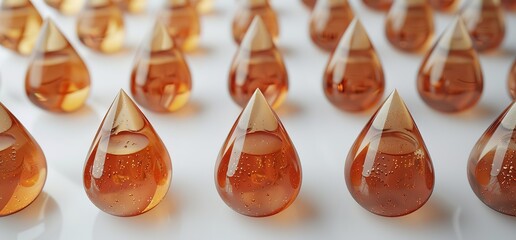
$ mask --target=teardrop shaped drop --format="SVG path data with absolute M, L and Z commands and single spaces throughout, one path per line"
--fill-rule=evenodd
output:
M 456 0 L 429 0 L 429 4 L 436 10 L 446 12 L 450 12 L 456 9 L 456 7 L 460 1 Z
M 83 6 L 85 1 L 83 0 L 44 0 L 45 3 L 49 6 L 57 10 L 61 13 L 67 15 L 72 15 L 77 13 L 81 10 Z
M 83 106 L 88 97 L 90 89 L 90 78 L 88 69 L 81 58 L 52 20 L 47 20 L 42 28 L 27 71 L 25 82 L 25 87 L 26 93 L 31 102 L 42 109 L 54 112 L 71 112 L 77 110 Z
M 112 0 L 121 10 L 132 13 L 136 13 L 141 12 L 145 9 L 147 2 L 147 0 Z
M 499 212 L 516 217 L 516 180 L 513 173 L 516 169 L 516 103 L 513 102 L 498 118 L 487 130 L 477 142 L 470 155 L 468 163 L 468 178 L 471 187 L 479 199 L 491 208 Z
M 444 112 L 459 112 L 470 108 L 476 105 L 482 94 L 483 90 L 483 79 L 481 67 L 471 39 L 462 21 L 458 17 L 445 31 L 437 42 L 426 56 L 419 71 L 417 83 L 419 94 L 426 104 L 435 109 Z
M 195 8 L 186 0 L 168 0 L 165 9 L 161 12 L 159 21 L 166 27 L 169 34 L 180 49 L 184 51 L 192 51 L 196 49 L 198 45 L 200 33 L 200 21 L 199 16 Z
M 314 9 L 314 8 L 316 4 L 317 0 L 302 0 L 303 4 L 310 9 Z
M 47 171 L 46 160 L 43 152 L 39 145 L 25 128 L 19 121 L 4 105 L 0 103 L 0 200 L 0 217 L 12 214 L 23 209 L 32 203 L 38 196 L 41 192 L 46 181 Z
M 112 215 L 124 217 L 142 214 L 154 208 L 165 196 L 169 188 L 172 174 L 171 160 L 166 148 L 157 133 L 147 119 L 136 105 L 122 89 L 110 107 L 97 133 L 89 152 L 84 169 L 84 186 L 89 199 L 101 210 Z
M 339 44 L 331 56 L 326 68 L 324 79 L 324 85 L 325 95 L 332 104 L 342 110 L 354 112 L 361 111 L 368 109 L 379 102 L 383 94 L 385 84 L 382 66 L 374 48 L 361 22 L 356 18 L 349 26 L 341 39 Z
M 414 212 L 425 204 L 431 195 L 434 185 L 434 172 L 431 159 L 422 137 L 408 109 L 398 93 L 394 91 L 372 117 L 360 134 L 349 152 L 345 166 L 345 177 L 348 189 L 355 200 L 367 210 L 375 214 L 388 217 L 402 216 Z
M 28 55 L 31 53 L 36 41 L 40 29 L 42 24 L 42 19 L 37 10 L 29 0 L 11 0 L 7 1 L 2 1 L 0 8 L 0 44 L 4 47 L 23 55 Z
M 515 98 L 516 100 L 516 59 L 513 64 L 509 73 L 509 82 L 508 80 L 510 94 L 514 100 Z
M 503 11 L 499 0 L 470 0 L 462 12 L 462 17 L 470 34 L 474 44 L 475 49 L 479 51 L 486 51 L 498 48 L 502 43 L 505 36 L 505 23 Z
M 276 108 L 282 104 L 288 91 L 288 75 L 281 54 L 276 48 L 270 35 L 264 23 L 258 15 L 253 21 L 236 54 L 231 67 L 229 78 L 229 91 L 232 98 L 236 103 L 243 107 L 245 106 L 256 89 L 260 89 L 263 93 L 270 105 Z
M 419 52 L 425 50 L 431 42 L 434 34 L 434 22 L 432 9 L 426 0 L 395 0 L 387 15 L 386 26 L 386 36 L 389 42 L 395 47 L 403 51 L 412 52 Z
M 158 22 L 154 27 L 149 39 L 142 45 L 136 59 L 131 78 L 131 92 L 135 100 L 142 106 L 150 110 L 160 112 L 170 112 L 178 110 L 186 104 L 189 98 L 192 86 L 189 68 L 182 54 L 168 34 L 164 26 Z
M 189 0 L 193 7 L 194 6 L 198 13 L 203 14 L 205 14 L 211 12 L 213 8 L 214 2 L 213 0 Z
M 280 212 L 288 207 L 296 198 L 301 187 L 302 175 L 301 167 L 298 155 L 286 131 L 278 117 L 269 105 L 260 90 L 256 90 L 249 102 L 236 121 L 225 142 L 218 156 L 215 172 L 216 187 L 219 194 L 226 204 L 235 211 L 241 214 L 254 217 L 261 217 L 270 216 Z
M 311 40 L 320 48 L 326 51 L 333 51 L 338 44 L 341 37 L 354 17 L 354 14 L 347 0 L 319 0 L 311 14 L 309 28 Z
M 233 19 L 232 26 L 233 37 L 236 43 L 241 44 L 245 35 L 250 27 L 252 22 L 256 16 L 260 16 L 268 31 L 271 36 L 274 43 L 278 43 L 279 33 L 279 26 L 276 14 L 269 4 L 268 0 L 243 0 L 238 2 L 238 9 L 236 10 L 236 14 Z
M 516 1 L 514 0 L 502 0 L 502 4 L 506 10 L 511 11 L 516 11 Z
M 79 40 L 86 46 L 91 49 L 105 53 L 113 53 L 122 49 L 125 35 L 123 13 L 111 0 L 87 0 L 85 6 L 79 14 L 77 24 L 77 32 Z
M 393 2 L 393 0 L 362 0 L 363 3 L 367 6 L 375 10 L 384 11 L 388 11 L 391 6 Z

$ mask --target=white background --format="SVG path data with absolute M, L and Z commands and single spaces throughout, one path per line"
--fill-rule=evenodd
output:
M 144 111 L 168 148 L 173 162 L 173 175 L 170 193 L 154 210 L 140 216 L 129 218 L 114 217 L 100 211 L 88 199 L 83 189 L 82 176 L 84 160 L 99 124 L 119 89 L 128 89 L 130 72 L 135 50 L 144 35 L 148 33 L 162 1 L 153 0 L 145 13 L 127 16 L 128 39 L 125 50 L 115 55 L 103 55 L 91 51 L 80 44 L 75 34 L 75 17 L 61 16 L 43 4 L 42 0 L 34 0 L 42 15 L 54 19 L 83 57 L 90 70 L 92 78 L 92 92 L 85 108 L 73 114 L 54 114 L 41 110 L 30 103 L 23 90 L 28 58 L 16 55 L 4 49 L 0 49 L 0 70 L 2 79 L 0 100 L 17 116 L 39 142 L 46 155 L 48 163 L 48 178 L 42 194 L 33 204 L 19 213 L 0 219 L 0 239 L 274 239 L 345 239 L 349 237 L 373 239 L 512 239 L 516 233 L 516 219 L 496 212 L 481 203 L 470 189 L 466 174 L 467 159 L 476 140 L 510 102 L 506 86 L 508 69 L 516 55 L 516 14 L 507 14 L 508 33 L 503 46 L 498 52 L 480 55 L 485 79 L 485 90 L 480 103 L 474 109 L 459 114 L 445 115 L 428 108 L 417 95 L 415 84 L 416 74 L 423 56 L 399 52 L 390 46 L 384 36 L 384 13 L 368 10 L 359 0 L 352 0 L 351 4 L 367 29 L 383 63 L 387 84 L 386 95 L 396 87 L 409 107 L 423 135 L 433 160 L 436 174 L 435 191 L 427 204 L 418 211 L 405 217 L 385 218 L 368 213 L 352 199 L 345 185 L 343 172 L 345 159 L 351 145 L 373 112 L 354 114 L 344 113 L 331 106 L 323 95 L 321 77 L 329 55 L 313 46 L 308 36 L 308 12 L 298 0 L 272 0 L 280 19 L 281 31 L 279 47 L 284 55 L 290 77 L 290 91 L 286 103 L 277 111 L 292 139 L 300 156 L 303 168 L 303 185 L 299 196 L 292 206 L 276 216 L 256 219 L 239 215 L 226 206 L 215 191 L 213 171 L 218 152 L 241 109 L 231 101 L 227 89 L 227 79 L 232 56 L 237 49 L 230 35 L 230 24 L 235 8 L 234 0 L 217 0 L 214 12 L 202 18 L 202 37 L 199 51 L 186 55 L 193 74 L 194 87 L 190 103 L 178 113 L 160 114 Z M 436 31 L 439 35 L 452 19 L 452 15 L 436 14 Z

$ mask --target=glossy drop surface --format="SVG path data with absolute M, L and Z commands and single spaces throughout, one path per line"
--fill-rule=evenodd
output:
M 381 11 L 388 11 L 391 6 L 393 2 L 393 0 L 362 0 L 363 3 L 367 6 L 373 9 Z
M 515 60 L 510 70 L 509 75 L 508 82 L 510 95 L 511 95 L 513 99 L 516 99 L 516 60 Z
M 11 0 L 7 1 L 5 0 L 0 3 L 0 44 L 4 47 L 23 55 L 29 55 L 32 51 L 40 29 L 42 24 L 42 19 L 40 15 L 33 5 L 29 0 Z
M 229 91 L 232 98 L 236 103 L 243 107 L 245 106 L 256 89 L 260 89 L 269 103 L 274 107 L 279 107 L 283 102 L 288 90 L 288 75 L 281 54 L 276 48 L 270 35 L 264 23 L 260 17 L 256 17 L 249 29 L 243 41 L 238 50 L 231 66 L 229 78 Z
M 310 9 L 314 9 L 314 8 L 316 4 L 317 0 L 301 0 L 304 5 Z
M 355 200 L 368 211 L 382 216 L 393 217 L 406 215 L 417 210 L 425 204 L 431 195 L 434 185 L 434 172 L 431 160 L 421 135 L 409 111 L 396 91 L 390 95 L 361 132 L 350 151 L 345 166 L 345 177 L 348 189 Z
M 201 14 L 205 14 L 210 12 L 213 10 L 214 6 L 214 0 L 189 0 L 190 3 L 196 8 L 197 12 Z
M 412 52 L 418 52 L 426 50 L 426 49 L 431 42 L 434 34 L 434 22 L 432 10 L 426 0 L 395 0 L 394 3 L 390 9 L 386 21 L 386 36 L 389 42 L 395 47 L 403 51 Z
M 165 25 L 169 34 L 173 39 L 179 48 L 183 51 L 191 51 L 196 49 L 198 45 L 200 34 L 200 20 L 196 9 L 186 0 L 168 0 L 168 3 L 160 15 L 160 22 Z
M 355 19 L 349 26 L 341 39 L 339 44 L 331 56 L 326 69 L 324 77 L 324 88 L 325 94 L 329 101 L 341 110 L 354 112 L 361 111 L 368 109 L 377 103 L 383 95 L 385 83 L 383 70 L 375 50 L 363 26 L 359 20 Z
M 480 200 L 493 209 L 499 212 L 516 217 L 516 104 L 512 103 L 486 131 L 476 144 L 471 153 L 468 163 L 468 178 L 472 189 Z
M 84 186 L 89 199 L 101 210 L 112 215 L 125 217 L 138 215 L 146 212 L 153 208 L 165 197 L 170 185 L 172 170 L 170 157 L 163 143 L 147 119 L 125 92 L 121 91 L 114 101 L 107 113 L 97 133 L 89 152 L 84 169 Z
M 23 209 L 33 202 L 41 192 L 46 180 L 47 172 L 46 159 L 39 145 L 25 128 L 3 104 L 0 104 L 0 203 L 0 217 L 12 214 Z
M 136 58 L 131 78 L 131 92 L 135 100 L 142 106 L 148 109 L 159 112 L 170 112 L 178 110 L 186 104 L 189 98 L 192 86 L 189 68 L 180 50 L 174 44 L 163 25 L 159 23 L 154 28 L 148 40 L 143 43 Z
M 269 4 L 269 0 L 241 0 L 238 4 L 238 8 L 232 22 L 232 28 L 233 38 L 235 42 L 239 44 L 242 42 L 245 35 L 253 20 L 256 16 L 260 16 L 270 35 L 275 43 L 278 41 L 279 35 L 279 27 L 278 20 L 276 14 Z
M 506 10 L 511 11 L 516 11 L 516 1 L 514 0 L 501 0 L 502 4 Z
M 77 25 L 77 32 L 79 40 L 86 46 L 94 50 L 105 53 L 111 53 L 116 52 L 122 49 L 125 35 L 123 14 L 119 7 L 109 0 L 87 0 L 85 6 L 78 16 Z
M 450 12 L 456 9 L 456 6 L 459 4 L 460 0 L 429 0 L 429 4 L 436 10 L 446 12 Z
M 237 120 L 229 134 L 219 154 L 216 165 L 215 174 L 216 186 L 219 194 L 226 204 L 240 214 L 255 217 L 263 217 L 273 215 L 287 208 L 296 198 L 301 187 L 302 175 L 299 157 L 285 129 L 277 116 L 271 108 L 262 94 L 257 90 Z
M 25 82 L 25 90 L 27 95 L 31 102 L 43 109 L 54 112 L 71 112 L 77 110 L 83 106 L 88 97 L 90 89 L 90 77 L 88 69 L 81 58 L 52 20 L 47 20 L 42 28 L 27 71 Z
M 78 13 L 82 8 L 84 4 L 85 0 L 44 0 L 45 3 L 49 6 L 57 10 L 61 13 L 68 15 L 72 15 Z
M 462 13 L 462 17 L 471 36 L 475 47 L 478 51 L 486 51 L 498 48 L 502 43 L 505 36 L 505 23 L 503 11 L 499 0 L 470 0 L 463 10 Z
M 311 14 L 309 28 L 311 40 L 320 48 L 326 51 L 333 51 L 338 44 L 341 37 L 354 17 L 354 14 L 347 0 L 319 0 Z
M 145 9 L 147 2 L 147 0 L 112 0 L 113 2 L 119 6 L 119 8 L 123 10 L 128 12 L 135 13 L 141 12 Z
M 458 17 L 445 31 L 432 49 L 425 58 L 418 74 L 417 85 L 419 94 L 427 105 L 439 111 L 446 112 L 459 112 L 473 107 L 481 97 L 483 89 L 483 78 L 481 69 L 477 54 L 473 47 L 471 39 L 462 21 Z

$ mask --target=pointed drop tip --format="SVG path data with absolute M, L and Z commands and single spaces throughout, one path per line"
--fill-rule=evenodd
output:
M 262 92 L 258 87 L 254 92 L 252 96 L 252 98 L 260 97 L 265 99 L 265 97 Z
M 404 102 L 400 94 L 399 95 L 399 91 L 396 89 L 394 89 L 387 99 L 388 99 Z
M 275 47 L 272 37 L 264 22 L 260 16 L 255 16 L 253 20 L 247 30 L 241 43 L 241 47 L 247 48 L 253 51 L 258 51 L 270 49 Z

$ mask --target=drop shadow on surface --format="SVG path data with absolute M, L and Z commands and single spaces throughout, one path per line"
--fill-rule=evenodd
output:
M 189 51 L 184 52 L 184 56 L 185 55 L 188 57 L 201 57 L 213 54 L 215 50 L 215 47 L 211 45 L 206 44 L 202 42 L 197 46 L 197 48 L 196 49 Z
M 296 116 L 302 113 L 303 113 L 304 110 L 301 104 L 291 101 L 286 101 L 286 102 L 282 104 L 279 108 L 275 110 L 277 114 L 281 117 L 289 117 Z
M 491 57 L 512 57 L 516 55 L 516 49 L 511 48 L 507 47 L 501 47 L 503 48 L 498 48 L 496 49 L 483 52 L 480 52 L 481 57 L 482 56 Z
M 62 227 L 62 213 L 56 201 L 51 196 L 44 192 L 42 192 L 35 200 L 34 202 L 21 211 L 5 217 L 0 218 L 0 229 L 5 229 L 1 231 L 1 239 L 19 239 L 21 234 L 25 236 L 29 236 L 33 239 L 59 239 Z
M 438 112 L 449 118 L 452 118 L 459 119 L 462 121 L 471 121 L 483 119 L 487 118 L 491 118 L 497 114 L 498 114 L 496 111 L 496 107 L 491 106 L 486 104 L 485 102 L 481 101 L 474 107 L 463 112 L 455 113 L 446 113 Z
M 149 240 L 153 237 L 159 237 L 177 235 L 180 228 L 180 222 L 176 220 L 179 215 L 180 206 L 176 197 L 169 192 L 166 198 L 161 201 L 155 208 L 143 214 L 132 217 L 118 217 L 110 215 L 101 211 L 97 215 L 93 228 L 93 239 L 123 239 L 127 238 L 131 239 L 137 236 L 147 236 Z
M 170 118 L 179 119 L 190 119 L 193 117 L 200 115 L 203 111 L 204 107 L 202 103 L 198 101 L 194 100 L 190 100 L 185 106 L 178 110 L 174 112 L 164 112 L 164 113 L 149 111 L 151 110 L 145 110 L 145 114 L 147 115 L 151 115 L 156 118 L 163 120 L 170 120 Z
M 281 44 L 278 44 L 278 48 L 281 53 L 285 56 L 294 56 L 296 53 L 295 48 L 292 46 L 287 45 L 283 44 L 279 43 Z
M 243 216 L 249 220 L 247 221 L 256 222 L 260 222 L 263 226 L 268 228 L 272 227 L 277 228 L 291 228 L 298 227 L 301 225 L 305 225 L 316 220 L 319 216 L 318 212 L 314 205 L 312 201 L 302 196 L 298 196 L 298 197 L 288 208 L 281 212 L 275 215 L 269 217 L 259 218 L 251 218 Z

